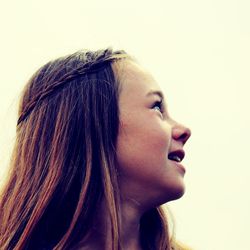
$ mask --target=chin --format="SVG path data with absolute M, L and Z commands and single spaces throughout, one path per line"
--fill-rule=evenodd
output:
M 185 186 L 183 183 L 180 185 L 181 184 L 173 186 L 170 188 L 165 189 L 164 198 L 162 204 L 166 203 L 170 201 L 176 200 L 180 198 L 184 195 L 185 191 Z
M 168 202 L 179 199 L 180 198 L 184 195 L 185 191 L 185 186 L 182 181 L 182 185 L 180 182 L 178 185 L 164 186 L 159 187 L 150 195 L 150 191 L 145 192 L 146 193 L 148 192 L 149 195 L 144 197 L 147 199 L 143 199 L 140 204 L 141 204 L 143 208 L 143 203 L 145 206 L 145 211 L 162 205 Z
M 171 200 L 175 200 L 180 198 L 184 195 L 185 191 L 185 187 L 183 187 L 175 191 L 173 195 Z
M 185 186 L 183 185 L 184 186 L 179 186 L 179 187 L 174 189 L 173 191 L 172 189 L 171 195 L 168 197 L 170 198 L 169 201 L 180 199 L 184 194 L 185 192 Z

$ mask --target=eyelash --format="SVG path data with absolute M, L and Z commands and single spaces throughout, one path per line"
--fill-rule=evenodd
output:
M 161 101 L 156 101 L 153 106 L 152 108 L 154 109 L 155 107 L 159 107 L 159 110 L 162 114 L 164 112 L 163 107 L 163 100 L 159 100 Z

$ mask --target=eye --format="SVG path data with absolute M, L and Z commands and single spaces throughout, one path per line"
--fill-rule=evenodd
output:
M 159 100 L 161 101 L 156 101 L 152 107 L 152 109 L 158 110 L 159 112 L 163 113 L 164 112 L 163 107 L 163 100 Z

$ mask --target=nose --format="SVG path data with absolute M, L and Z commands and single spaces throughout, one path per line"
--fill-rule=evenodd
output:
M 183 143 L 183 146 L 190 137 L 191 135 L 191 130 L 185 126 L 179 123 L 175 125 L 172 130 L 172 138 Z

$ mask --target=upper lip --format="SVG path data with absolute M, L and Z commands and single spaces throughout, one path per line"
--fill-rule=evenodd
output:
M 176 156 L 180 158 L 180 162 L 181 161 L 184 159 L 185 155 L 185 151 L 182 149 L 176 149 L 178 150 L 171 151 L 168 155 L 168 159 L 172 160 L 171 157 Z

